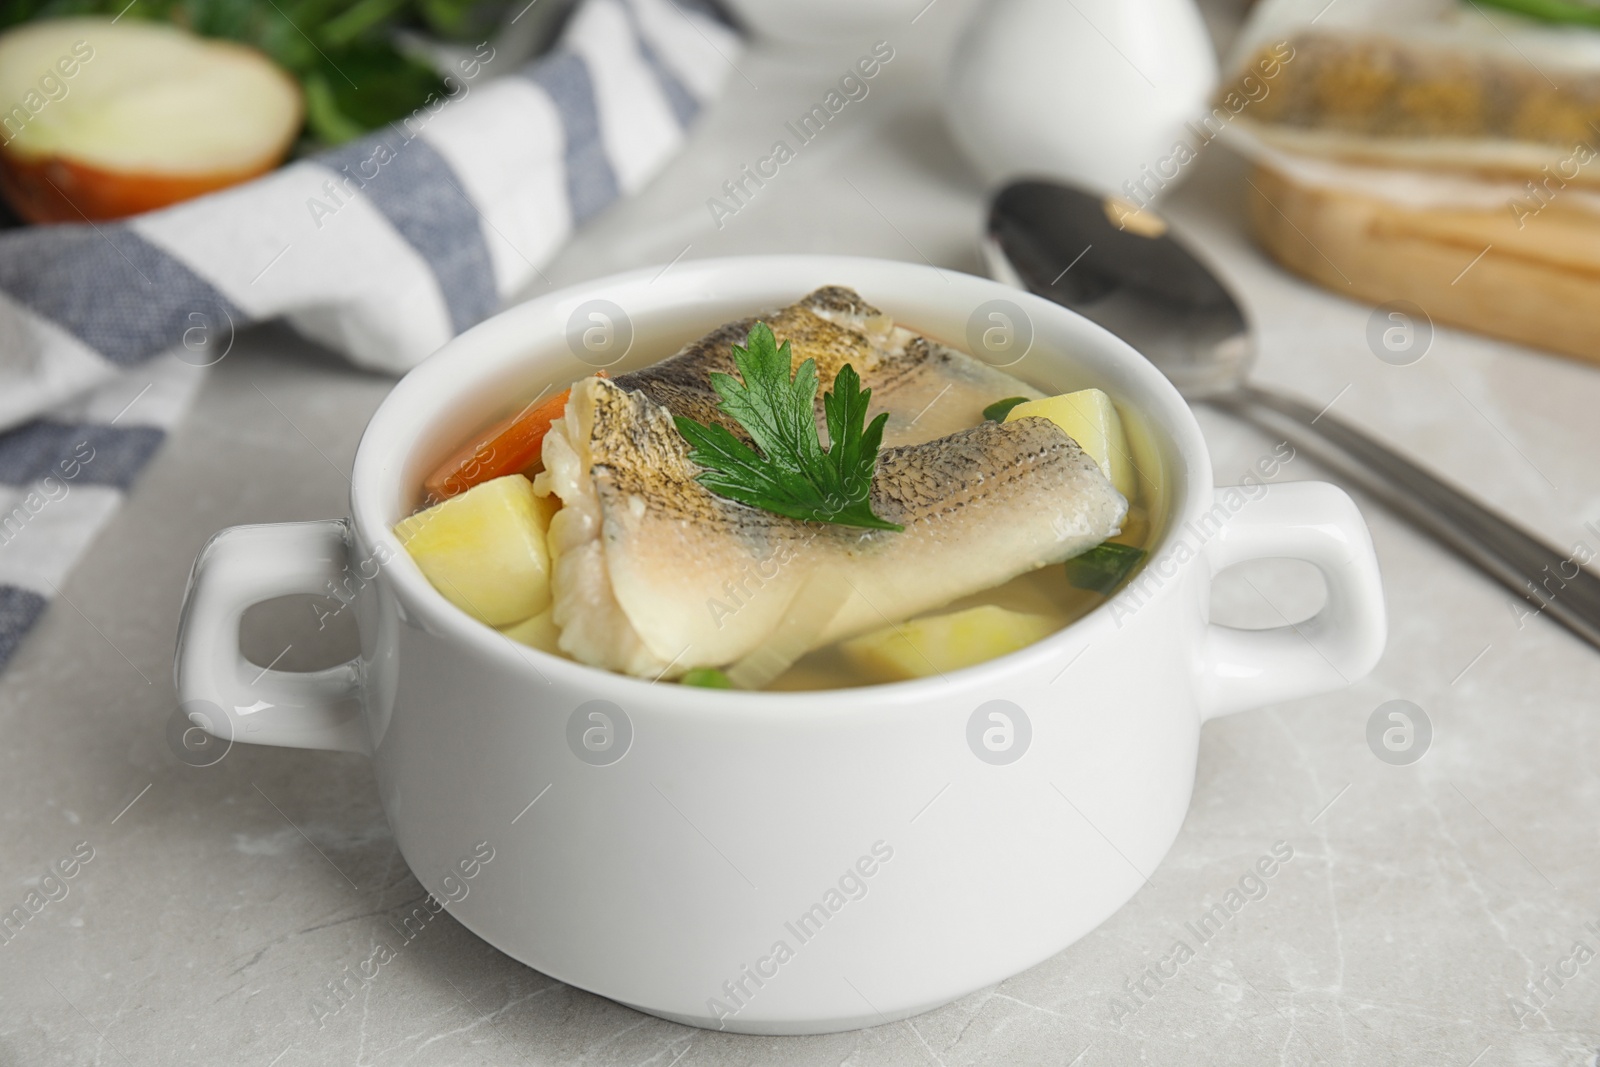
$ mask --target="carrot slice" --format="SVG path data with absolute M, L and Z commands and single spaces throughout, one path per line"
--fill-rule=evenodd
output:
M 499 477 L 524 471 L 539 463 L 544 439 L 554 421 L 562 417 L 571 392 L 569 388 L 535 406 L 531 406 L 483 431 L 440 464 L 424 482 L 425 493 L 432 500 L 441 501 L 462 493 L 476 485 Z M 604 371 L 599 371 L 598 377 L 609 377 Z

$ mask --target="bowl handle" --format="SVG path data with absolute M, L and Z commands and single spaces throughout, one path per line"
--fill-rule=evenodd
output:
M 223 740 L 301 748 L 367 751 L 360 715 L 361 674 L 356 660 L 314 672 L 281 671 L 255 666 L 240 652 L 240 621 L 246 609 L 261 601 L 289 594 L 324 594 L 343 588 L 349 577 L 347 524 L 342 520 L 231 527 L 213 536 L 198 555 L 187 589 L 179 632 L 175 668 L 177 689 L 184 713 L 207 732 Z
M 1377 663 L 1386 642 L 1387 622 L 1378 566 L 1367 525 L 1349 494 L 1329 483 L 1306 481 L 1216 489 L 1217 506 L 1207 515 L 1226 515 L 1203 549 L 1213 577 L 1225 568 L 1251 559 L 1280 558 L 1303 560 L 1316 566 L 1326 579 L 1327 599 L 1319 613 L 1304 622 L 1262 630 L 1246 630 L 1209 623 L 1202 650 L 1203 721 L 1246 709 L 1336 690 L 1365 677 Z

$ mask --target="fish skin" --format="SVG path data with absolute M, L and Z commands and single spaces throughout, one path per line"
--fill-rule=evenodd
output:
M 724 667 L 760 648 L 807 590 L 844 582 L 842 604 L 808 647 L 819 647 L 940 606 L 1077 554 L 1117 533 L 1128 506 L 1087 454 L 1051 421 L 1035 418 L 973 426 L 932 441 L 882 449 L 871 496 L 874 512 L 905 527 L 904 532 L 874 531 L 789 519 L 716 496 L 694 479 L 697 469 L 668 409 L 624 382 L 590 378 L 575 384 L 566 412 L 547 436 L 538 490 L 563 499 L 550 529 L 555 622 L 561 627 L 560 648 L 578 661 L 646 678 L 674 678 L 695 667 Z
M 822 398 L 842 366 L 850 364 L 872 394 L 868 420 L 885 411 L 890 415 L 882 443 L 890 446 L 934 439 L 982 421 L 984 408 L 998 399 L 1015 396 L 1038 399 L 1041 391 L 974 358 L 903 328 L 852 290 L 841 286 L 826 286 L 771 314 L 728 322 L 658 363 L 614 378 L 623 389 L 639 391 L 677 414 L 707 425 L 720 424 L 747 440 L 743 429 L 721 410 L 710 377 L 712 371 L 736 375 L 731 347 L 743 344 L 756 321 L 766 321 L 780 344 L 790 342 L 792 355 L 791 374 L 808 358 L 816 362 L 820 387 L 815 402 L 815 416 L 824 444 L 827 440 Z

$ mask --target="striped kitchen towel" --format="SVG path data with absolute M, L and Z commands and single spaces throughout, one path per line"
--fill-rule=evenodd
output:
M 364 367 L 401 373 L 524 289 L 579 223 L 645 183 L 684 142 L 686 126 L 722 83 L 740 41 L 714 10 L 694 0 L 581 0 L 552 52 L 499 78 L 492 47 L 482 46 L 447 81 L 450 91 L 397 125 L 238 187 L 118 223 L 34 227 L 0 234 L 0 669 L 194 396 L 203 368 L 224 356 L 236 330 L 277 317 Z

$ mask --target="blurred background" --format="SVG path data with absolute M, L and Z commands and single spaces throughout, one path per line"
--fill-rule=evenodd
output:
M 1285 267 L 1359 300 L 1416 300 L 1434 318 L 1572 356 L 1598 356 L 1587 274 L 1596 268 L 1593 189 L 1600 114 L 1600 9 L 1587 0 L 1265 0 L 1085 0 L 1064 5 L 1035 0 L 826 2 L 798 7 L 760 0 L 728 0 L 715 14 L 741 31 L 756 63 L 777 62 L 768 79 L 815 80 L 820 104 L 835 66 L 851 78 L 853 54 L 881 41 L 902 60 L 880 80 L 856 77 L 862 104 L 810 155 L 871 153 L 861 140 L 883 131 L 923 152 L 959 155 L 950 167 L 930 155 L 915 172 L 989 192 L 1017 177 L 1054 178 L 1152 208 L 1174 194 L 1216 140 L 1251 162 L 1239 192 L 1253 239 Z M 11 225 L 123 218 L 230 186 L 463 98 L 472 87 L 517 74 L 556 44 L 577 0 L 17 0 L 0 13 L 1 189 Z M 726 225 L 745 205 L 712 184 L 699 254 L 741 247 Z M 1470 284 L 1432 277 L 1460 248 L 1501 246 Z M 783 96 L 760 88 L 726 53 L 741 120 Z M 736 147 L 725 133 L 704 132 L 693 146 L 702 159 Z M 638 234 L 610 266 L 677 252 L 665 245 L 643 252 Z M 792 250 L 817 247 L 816 227 L 798 225 Z M 761 155 L 725 156 L 732 178 Z M 774 135 L 799 115 L 772 112 Z M 887 122 L 888 109 L 906 109 L 905 121 Z

